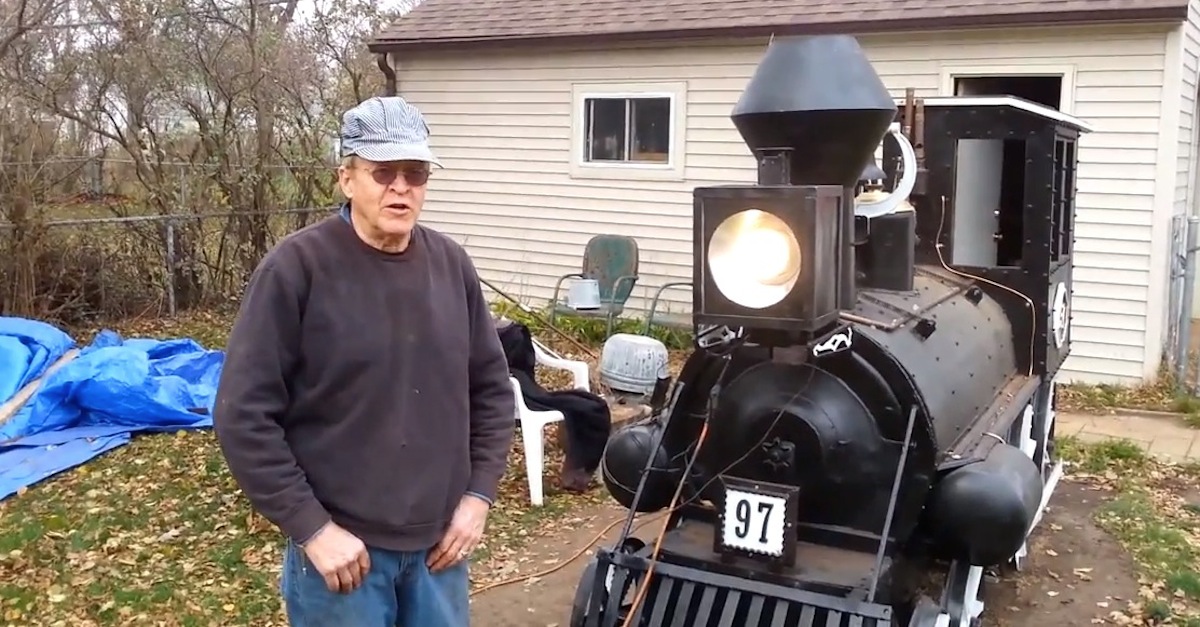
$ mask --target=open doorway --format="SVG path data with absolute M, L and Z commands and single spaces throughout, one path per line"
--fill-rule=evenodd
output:
M 956 210 L 954 235 L 956 244 L 963 241 L 963 246 L 955 246 L 955 262 L 968 265 L 1012 267 L 1021 265 L 1025 237 L 1023 216 L 1025 181 L 1026 142 L 1021 139 L 971 140 L 959 146 L 956 189 L 961 190 L 961 214 Z M 1062 100 L 1063 75 L 1008 76 L 954 76 L 954 93 L 959 96 L 1014 96 L 1060 111 Z
M 998 76 L 954 77 L 955 94 L 961 96 L 989 96 L 1010 95 L 1041 104 L 1056 110 L 1061 110 L 1063 78 L 1060 74 L 1049 76 Z

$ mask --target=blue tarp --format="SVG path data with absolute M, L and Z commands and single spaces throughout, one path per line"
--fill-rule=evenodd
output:
M 222 351 L 208 350 L 191 339 L 154 340 L 148 339 L 123 339 L 113 331 L 103 331 L 72 360 L 47 377 L 34 395 L 10 420 L 0 425 L 0 500 L 52 475 L 79 465 L 129 441 L 135 433 L 211 427 L 211 413 L 224 356 Z
M 0 316 L 0 405 L 9 400 L 27 384 L 41 376 L 47 368 L 77 344 L 71 336 L 54 326 L 37 320 Z

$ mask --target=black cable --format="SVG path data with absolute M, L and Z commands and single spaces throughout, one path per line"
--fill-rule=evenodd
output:
M 658 469 L 654 464 L 654 460 L 669 430 L 678 408 L 679 401 L 688 390 L 690 385 L 699 380 L 711 363 L 706 360 L 689 360 L 672 390 L 672 398 L 668 408 L 659 414 L 660 419 L 665 412 L 665 418 L 650 449 L 630 505 L 618 544 L 625 543 L 631 532 L 634 518 L 651 472 Z M 709 394 L 709 401 L 706 408 L 705 424 L 715 410 L 717 400 L 722 384 L 730 363 L 730 351 L 718 355 L 723 362 L 722 367 Z M 701 446 L 689 447 L 691 453 L 680 478 L 681 483 L 689 482 L 691 470 L 699 456 Z M 689 453 L 689 448 L 671 457 L 671 461 L 677 460 L 680 456 Z M 602 472 L 607 477 L 612 477 L 602 459 Z M 617 481 L 613 481 L 617 486 L 627 490 L 630 488 Z M 697 350 L 716 355 L 703 347 Z M 722 327 L 716 327 L 705 332 L 710 333 Z M 701 370 L 693 371 L 689 366 L 696 368 Z

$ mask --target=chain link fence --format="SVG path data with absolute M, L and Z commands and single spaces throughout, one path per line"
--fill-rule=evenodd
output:
M 264 254 L 282 237 L 332 211 L 336 196 L 336 162 L 321 155 L 280 156 L 280 163 L 244 162 L 231 156 L 182 160 L 167 154 L 147 154 L 138 159 L 114 149 L 86 155 L 61 154 L 23 161 L 0 158 L 0 314 L 37 318 L 65 326 L 85 326 L 121 318 L 171 315 L 197 307 L 214 308 L 237 303 L 248 277 Z
M 1184 389 L 1193 392 L 1200 388 L 1195 379 L 1197 371 L 1194 367 L 1191 348 L 1192 334 L 1193 303 L 1195 296 L 1196 253 L 1200 231 L 1200 216 L 1175 215 L 1171 223 L 1171 243 L 1169 263 L 1168 318 L 1166 334 L 1165 358 L 1177 384 Z
M 187 309 L 228 305 L 237 301 L 249 276 L 263 255 L 282 237 L 335 211 L 336 207 L 286 209 L 263 212 L 198 212 L 176 215 L 141 215 L 41 220 L 23 225 L 0 222 L 0 314 L 34 317 L 68 326 L 131 316 L 173 315 Z

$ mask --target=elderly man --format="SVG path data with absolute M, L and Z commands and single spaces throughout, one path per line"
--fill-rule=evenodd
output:
M 474 267 L 466 252 L 449 238 L 418 222 L 432 165 L 440 165 L 428 146 L 428 128 L 420 112 L 400 97 L 371 98 L 343 114 L 339 183 L 348 201 L 336 215 L 289 235 L 265 256 L 248 283 L 229 341 L 215 409 L 215 429 L 230 470 L 254 507 L 287 535 L 281 589 L 290 623 L 296 627 L 462 627 L 469 624 L 467 559 L 480 539 L 506 463 L 514 430 L 514 401 L 505 358 Z

